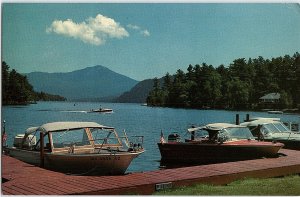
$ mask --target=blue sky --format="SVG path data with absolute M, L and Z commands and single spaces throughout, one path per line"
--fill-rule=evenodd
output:
M 5 3 L 2 6 L 2 60 L 19 72 L 26 73 L 35 71 L 52 72 L 67 72 L 95 65 L 102 65 L 116 72 L 138 80 L 163 76 L 168 72 L 173 75 L 179 68 L 185 71 L 189 65 L 207 63 L 216 67 L 223 63 L 226 67 L 236 58 L 256 58 L 260 56 L 267 58 L 282 56 L 286 54 L 291 55 L 300 50 L 300 4 L 285 4 L 281 3 L 273 4 L 210 4 L 204 3 L 182 4 L 158 4 L 118 3 L 114 4 L 104 3 L 81 4 L 59 3 L 46 4 L 42 3 L 28 4 L 17 3 L 13 4 Z

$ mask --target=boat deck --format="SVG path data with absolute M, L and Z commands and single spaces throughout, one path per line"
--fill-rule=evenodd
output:
M 78 176 L 68 175 L 43 169 L 17 160 L 8 156 L 2 155 L 2 194 L 7 195 L 93 195 L 144 194 L 144 195 L 151 194 L 158 189 L 189 185 L 197 183 L 220 184 L 226 184 L 239 179 L 247 177 L 256 178 L 265 178 L 283 176 L 291 174 L 300 174 L 300 151 L 283 149 L 279 152 L 285 155 L 278 158 L 271 158 L 216 164 L 170 169 L 158 170 L 146 172 L 133 173 L 120 176 Z

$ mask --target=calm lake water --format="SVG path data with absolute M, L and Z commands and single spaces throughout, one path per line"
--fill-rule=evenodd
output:
M 244 121 L 246 114 L 250 114 L 250 117 L 277 117 L 284 121 L 291 121 L 299 123 L 300 119 L 299 115 L 275 114 L 269 114 L 266 112 L 228 111 L 218 110 L 199 110 L 145 107 L 138 104 L 103 103 L 85 102 L 78 102 L 74 107 L 74 102 L 38 102 L 38 104 L 23 106 L 6 106 L 2 107 L 2 121 L 6 120 L 6 130 L 8 137 L 7 145 L 12 145 L 14 136 L 18 133 L 23 133 L 29 127 L 41 125 L 48 122 L 61 121 L 91 121 L 99 123 L 103 125 L 115 127 L 120 135 L 124 129 L 128 136 L 133 135 L 144 135 L 144 148 L 147 150 L 130 164 L 127 172 L 134 172 L 155 170 L 159 169 L 160 154 L 157 145 L 160 138 L 160 132 L 163 131 L 165 139 L 170 132 L 178 132 L 184 138 L 190 138 L 186 133 L 187 128 L 193 125 L 200 125 L 217 122 L 224 122 L 235 123 L 235 115 L 240 113 L 240 119 Z M 86 113 L 86 111 L 99 108 L 101 106 L 104 108 L 112 108 L 114 112 L 105 114 L 93 113 Z

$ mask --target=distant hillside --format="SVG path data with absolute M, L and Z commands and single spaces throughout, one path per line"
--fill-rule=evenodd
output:
M 65 97 L 69 100 L 93 100 L 101 98 L 116 97 L 120 95 L 124 92 L 128 91 L 138 83 L 137 81 L 125 76 L 112 71 L 105 67 L 99 65 L 92 67 L 88 67 L 84 69 L 63 73 L 56 73 L 34 72 L 26 74 L 28 80 L 33 86 L 36 91 L 42 91 L 53 94 L 57 94 Z
M 147 79 L 140 82 L 131 89 L 130 91 L 126 92 L 119 97 L 115 100 L 116 102 L 127 103 L 145 103 L 150 91 L 152 90 L 154 83 L 154 79 Z M 161 78 L 159 79 L 161 86 L 163 83 L 163 78 Z
M 129 91 L 124 93 L 119 97 L 115 100 L 116 102 L 127 103 L 145 103 L 146 101 L 146 99 L 149 93 L 152 89 L 153 85 L 153 81 L 152 79 L 148 79 L 140 82 L 136 85 Z

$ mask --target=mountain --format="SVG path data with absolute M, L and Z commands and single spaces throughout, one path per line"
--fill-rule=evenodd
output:
M 57 94 L 65 97 L 69 100 L 101 100 L 101 98 L 111 98 L 119 96 L 124 92 L 128 91 L 138 83 L 138 81 L 112 71 L 105 67 L 98 65 L 97 66 L 89 67 L 83 69 L 70 72 L 62 73 L 56 73 L 34 72 L 26 74 L 28 80 L 33 86 L 35 91 L 41 91 L 46 92 L 52 94 Z
M 145 103 L 146 101 L 146 99 L 150 91 L 152 90 L 153 86 L 153 79 L 147 79 L 145 80 L 144 80 L 135 85 L 130 91 L 124 93 L 115 100 L 115 102 L 128 103 Z
M 135 85 L 130 91 L 124 93 L 116 99 L 114 100 L 115 102 L 128 103 L 145 103 L 150 91 L 153 89 L 154 81 L 154 79 L 148 79 L 144 80 Z M 161 86 L 164 82 L 164 77 L 160 78 L 159 77 L 159 82 Z

